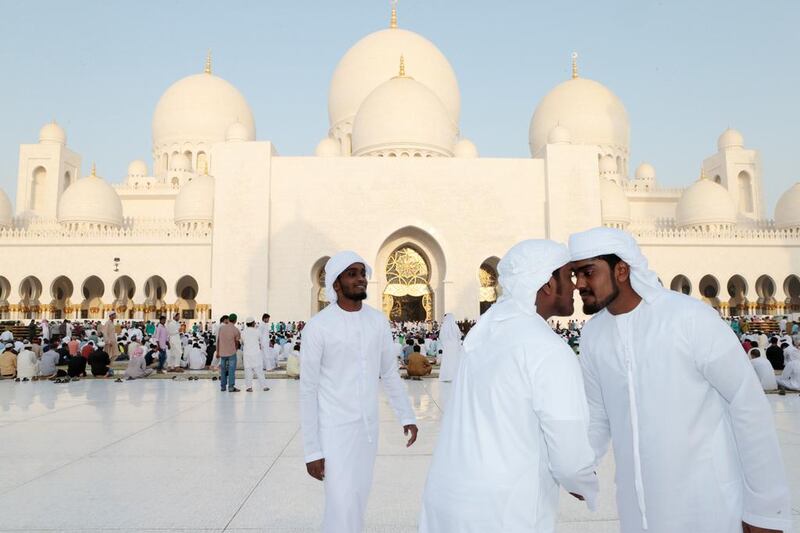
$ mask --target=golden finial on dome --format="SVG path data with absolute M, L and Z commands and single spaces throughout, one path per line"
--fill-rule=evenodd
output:
M 578 56 L 577 52 L 572 52 L 571 56 L 572 60 L 572 79 L 577 79 L 578 77 L 578 71 L 577 60 Z
M 402 78 L 406 77 L 405 66 L 404 57 L 401 53 L 399 65 L 399 72 L 398 77 Z
M 391 29 L 395 29 L 398 27 L 397 22 L 397 0 L 392 0 L 391 5 L 392 3 L 391 14 L 390 23 L 390 27 Z
M 212 74 L 212 59 L 211 50 L 209 49 L 206 57 L 204 71 L 205 74 Z
M 92 164 L 91 172 L 91 176 L 96 177 L 96 165 L 94 161 Z
M 702 180 L 707 179 L 703 166 L 701 164 L 700 175 L 699 179 Z

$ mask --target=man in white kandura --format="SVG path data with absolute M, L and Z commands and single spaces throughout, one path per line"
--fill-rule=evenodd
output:
M 464 341 L 464 354 L 447 407 L 424 493 L 419 532 L 423 533 L 554 532 L 560 485 L 593 508 L 599 483 L 594 472 L 594 455 L 587 436 L 589 418 L 579 362 L 571 349 L 545 322 L 550 316 L 570 316 L 573 311 L 573 287 L 567 247 L 549 240 L 526 240 L 512 247 L 498 265 L 499 280 L 504 296 L 483 315 Z
M 168 346 L 168 359 L 167 366 L 168 370 L 180 369 L 183 353 L 183 349 L 180 336 L 180 324 L 179 322 L 180 314 L 176 312 L 173 316 L 171 320 L 167 322 L 166 326 L 169 337 Z
M 439 336 L 443 352 L 441 363 L 439 380 L 445 382 L 449 382 L 453 381 L 458 372 L 462 355 L 462 334 L 453 314 L 447 313 L 443 318 Z
M 326 502 L 322 530 L 327 533 L 356 533 L 362 530 L 365 509 L 371 485 L 378 440 L 378 384 L 382 385 L 406 435 L 411 434 L 406 446 L 412 446 L 417 436 L 416 421 L 393 354 L 392 337 L 388 321 L 382 313 L 363 303 L 371 270 L 364 260 L 353 252 L 345 251 L 334 255 L 325 266 L 326 294 L 331 304 L 311 319 L 302 331 L 300 386 L 301 423 L 307 472 L 314 478 L 324 481 Z
M 698 300 L 663 288 L 631 235 L 612 228 L 596 228 L 570 236 L 569 244 L 576 281 L 585 314 L 595 314 L 582 330 L 581 359 L 591 419 L 589 436 L 599 462 L 612 439 L 616 466 L 617 502 L 622 533 L 654 532 L 737 533 L 791 531 L 790 494 L 769 404 L 736 336 L 713 308 Z

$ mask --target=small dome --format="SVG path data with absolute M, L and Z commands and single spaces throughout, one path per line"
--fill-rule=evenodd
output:
M 169 161 L 170 165 L 170 170 L 181 171 L 191 171 L 191 162 L 189 158 L 186 154 L 182 153 L 178 153 L 177 156 L 173 156 Z
M 340 149 L 339 142 L 335 139 L 328 137 L 326 137 L 319 142 L 315 150 L 315 155 L 318 157 L 333 157 L 341 155 L 341 151 Z
M 39 136 L 39 142 L 46 144 L 57 144 L 66 145 L 66 134 L 63 128 L 54 121 L 53 122 L 46 124 L 40 129 Z
M 174 206 L 174 219 L 176 224 L 191 222 L 211 222 L 213 218 L 214 196 L 214 178 L 207 175 L 198 175 L 182 187 L 176 198 Z
M 366 98 L 380 85 L 397 73 L 396 67 L 398 58 L 403 55 L 409 65 L 413 66 L 413 76 L 430 89 L 440 100 L 452 122 L 458 124 L 460 111 L 460 94 L 455 74 L 447 59 L 434 44 L 414 32 L 397 28 L 390 28 L 375 32 L 363 38 L 348 50 L 337 65 L 330 84 L 328 104 L 331 131 L 341 124 L 348 134 L 347 122 L 352 125 L 356 114 Z
M 388 151 L 418 152 L 425 155 L 452 156 L 458 130 L 442 103 L 434 92 L 421 83 L 410 77 L 398 76 L 387 81 L 374 90 L 363 102 L 356 115 L 353 126 L 352 143 L 353 155 L 370 155 Z
M 636 169 L 635 174 L 636 179 L 645 180 L 655 180 L 656 175 L 654 167 L 650 164 L 646 162 L 642 162 Z
M 676 222 L 679 227 L 702 225 L 735 225 L 737 212 L 730 194 L 723 186 L 707 178 L 702 178 L 684 191 L 676 207 Z
M 11 203 L 6 193 L 0 188 L 0 227 L 8 227 L 12 226 L 13 222 L 13 208 Z
M 226 142 L 244 142 L 250 140 L 254 140 L 249 138 L 249 133 L 246 127 L 240 122 L 236 121 L 229 126 L 226 132 Z
M 541 100 L 530 122 L 529 139 L 531 154 L 535 156 L 548 141 L 550 133 L 558 124 L 568 129 L 574 144 L 603 146 L 616 148 L 627 154 L 629 145 L 629 120 L 624 106 L 617 96 L 603 85 L 593 80 L 582 78 L 574 78 L 560 84 L 553 89 Z
M 744 142 L 742 134 L 739 131 L 729 128 L 722 133 L 718 139 L 718 148 L 720 151 L 732 148 L 741 148 L 744 146 Z
M 228 127 L 235 122 L 240 122 L 246 130 L 246 140 L 255 140 L 255 127 L 251 109 L 243 96 L 232 84 L 221 78 L 209 73 L 203 73 L 186 77 L 176 82 L 165 91 L 158 102 L 153 117 L 152 127 L 153 143 L 155 147 L 189 142 L 193 143 L 204 142 L 209 144 L 225 141 Z
M 473 142 L 467 139 L 462 138 L 455 144 L 454 151 L 454 156 L 460 158 L 476 158 L 479 156 L 477 148 Z
M 147 166 L 145 162 L 141 160 L 134 160 L 129 164 L 128 169 L 128 177 L 144 177 L 148 175 L 148 170 Z
M 776 225 L 780 228 L 800 228 L 800 182 L 796 183 L 781 195 L 776 205 L 774 218 Z
M 559 124 L 551 129 L 548 138 L 548 144 L 570 144 L 572 141 L 572 136 L 567 128 Z
M 601 216 L 604 224 L 619 227 L 624 227 L 628 225 L 631 220 L 629 200 L 621 186 L 614 182 L 605 178 L 600 178 Z
M 115 189 L 101 178 L 96 176 L 93 171 L 92 175 L 78 180 L 66 189 L 59 200 L 58 209 L 58 222 L 63 223 L 91 223 L 118 226 L 122 225 L 123 219 L 122 203 Z

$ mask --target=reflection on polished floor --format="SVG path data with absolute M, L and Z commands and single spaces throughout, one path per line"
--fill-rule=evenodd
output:
M 316 531 L 322 517 L 322 485 L 305 474 L 298 418 L 297 381 L 270 380 L 271 392 L 220 394 L 217 383 L 207 380 L 193 381 L 147 380 L 119 383 L 108 380 L 83 380 L 70 384 L 0 382 L 0 531 Z M 420 439 L 410 450 L 405 450 L 402 432 L 385 400 L 381 406 L 381 436 L 373 489 L 367 515 L 367 532 L 414 532 L 422 489 L 436 439 L 449 385 L 427 380 L 407 384 L 419 420 Z M 607 458 L 600 471 L 602 492 L 597 513 L 590 513 L 568 496 L 561 497 L 559 532 L 618 532 L 614 502 L 612 461 Z M 800 396 L 769 396 L 793 489 L 796 533 L 800 531 Z

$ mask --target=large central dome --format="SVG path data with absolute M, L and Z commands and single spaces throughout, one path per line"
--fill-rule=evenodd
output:
M 188 76 L 172 84 L 161 97 L 155 109 L 152 126 L 154 148 L 163 147 L 186 142 L 194 144 L 201 142 L 210 143 L 225 141 L 226 131 L 231 124 L 238 122 L 245 126 L 250 141 L 255 139 L 255 127 L 252 112 L 246 100 L 234 86 L 225 80 L 210 73 L 210 69 L 205 73 Z
M 529 137 L 531 152 L 534 158 L 547 142 L 548 136 L 552 129 L 558 125 L 566 127 L 571 134 L 574 144 L 594 145 L 605 148 L 604 153 L 627 157 L 630 137 L 628 116 L 624 106 L 617 96 L 603 85 L 593 80 L 576 77 L 558 85 L 545 96 L 537 107 L 530 124 Z
M 433 43 L 413 32 L 396 28 L 389 28 L 370 34 L 359 41 L 346 53 L 337 66 L 332 78 L 329 94 L 329 111 L 331 134 L 338 139 L 351 133 L 354 118 L 363 101 L 375 89 L 396 74 L 397 60 L 402 54 L 409 65 L 413 65 L 414 78 L 426 86 L 439 98 L 453 123 L 458 125 L 460 112 L 460 95 L 456 76 L 449 62 Z

